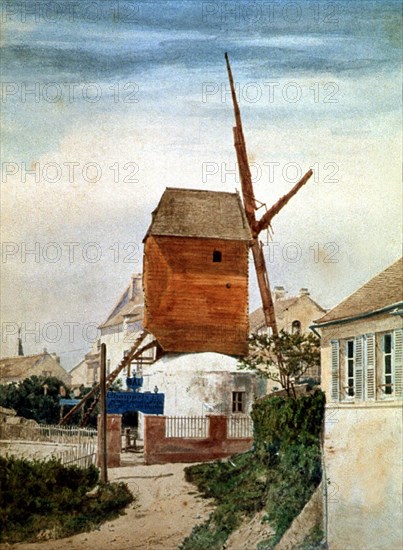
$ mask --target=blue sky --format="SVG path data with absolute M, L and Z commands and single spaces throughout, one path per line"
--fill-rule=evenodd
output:
M 4 2 L 2 129 L 2 285 L 3 355 L 15 353 L 14 325 L 23 323 L 40 334 L 26 337 L 25 353 L 33 353 L 45 346 L 59 353 L 68 367 L 86 351 L 95 332 L 87 328 L 103 320 L 134 271 L 141 271 L 141 243 L 154 209 L 166 185 L 232 191 L 239 187 L 235 172 L 235 154 L 232 141 L 233 113 L 228 91 L 224 52 L 228 50 L 237 86 L 257 199 L 269 206 L 291 187 L 298 175 L 313 167 L 316 175 L 273 222 L 272 244 L 265 249 L 272 285 L 283 284 L 292 295 L 305 285 L 320 304 L 329 308 L 395 260 L 400 252 L 401 199 L 400 186 L 400 2 L 383 1 L 293 2 L 105 1 L 39 2 L 38 12 L 25 13 L 24 2 Z M 251 271 L 250 308 L 259 306 L 258 291 Z M 65 327 L 78 322 L 73 338 Z

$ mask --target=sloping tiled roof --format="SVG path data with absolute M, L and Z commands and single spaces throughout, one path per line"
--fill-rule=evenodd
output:
M 136 304 L 130 301 L 115 315 L 100 326 L 100 328 L 104 328 L 118 325 L 124 322 L 123 321 L 125 316 L 130 316 L 132 321 L 143 320 L 144 306 L 140 304 Z
M 191 189 L 167 188 L 163 194 L 157 207 L 152 214 L 152 222 L 145 238 L 149 235 L 164 236 L 175 236 L 209 238 L 215 238 L 233 240 L 251 240 L 251 234 L 242 204 L 238 193 L 221 192 Z
M 44 359 L 44 354 L 38 354 L 40 355 L 22 356 L 4 358 L 0 359 L 0 378 L 7 378 L 9 377 L 14 378 L 19 377 L 24 378 L 26 373 L 31 370 L 36 366 L 41 364 Z
M 69 376 L 67 372 L 58 362 L 55 357 L 48 353 L 44 353 L 36 355 L 9 357 L 0 359 L 0 380 L 2 384 L 12 380 L 21 380 L 29 377 L 33 375 L 40 375 L 43 366 L 44 370 L 52 372 L 53 376 L 65 377 Z
M 265 318 L 264 316 L 263 309 L 260 307 L 252 312 L 249 317 L 250 332 L 254 332 L 266 326 Z M 282 312 L 296 302 L 298 298 L 296 297 L 291 297 L 286 299 L 282 299 L 274 302 L 276 316 L 278 316 L 280 312 Z
M 284 312 L 293 305 L 302 299 L 304 300 L 308 298 L 316 307 L 324 312 L 327 311 L 320 306 L 309 296 L 303 295 L 305 296 L 296 296 L 287 298 L 279 299 L 274 301 L 274 305 L 276 317 L 281 317 Z M 258 308 L 251 313 L 249 317 L 250 332 L 255 332 L 267 326 L 266 325 L 264 314 L 262 308 Z
M 332 309 L 322 317 L 315 322 L 319 324 L 337 320 L 346 319 L 360 315 L 370 313 L 397 304 L 403 300 L 403 258 L 400 259 L 368 282 Z
M 123 293 L 109 315 L 105 322 L 100 325 L 99 328 L 103 328 L 115 326 L 123 323 L 124 316 L 133 316 L 133 320 L 140 320 L 143 318 L 144 304 L 144 298 L 142 290 L 131 299 L 130 300 L 131 288 L 130 284 Z

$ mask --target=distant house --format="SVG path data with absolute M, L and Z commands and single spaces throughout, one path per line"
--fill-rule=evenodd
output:
M 301 288 L 297 296 L 288 296 L 283 286 L 278 286 L 274 288 L 273 299 L 278 330 L 282 330 L 289 333 L 299 333 L 306 334 L 312 331 L 310 327 L 319 316 L 323 316 L 326 312 L 319 304 L 312 299 L 307 288 Z M 250 332 L 262 334 L 268 331 L 262 308 L 258 308 L 250 314 Z M 319 383 L 320 379 L 320 366 L 308 369 L 302 378 L 311 378 Z M 278 383 L 268 380 L 268 392 L 279 388 Z
M 283 286 L 274 287 L 273 298 L 278 330 L 283 330 L 290 333 L 298 332 L 305 333 L 310 332 L 310 327 L 319 316 L 323 316 L 326 312 L 319 304 L 312 299 L 307 288 L 301 288 L 297 296 L 288 296 Z M 261 333 L 267 331 L 267 328 L 262 308 L 258 308 L 250 314 L 250 333 Z
M 144 240 L 144 256 L 143 279 L 145 296 L 144 327 L 154 335 L 165 352 L 176 353 L 213 352 L 239 356 L 246 355 L 248 351 L 248 254 L 251 235 L 239 194 L 189 189 L 167 188 L 152 216 L 152 222 Z
M 401 526 L 402 508 L 400 491 L 402 484 L 401 454 L 402 446 L 403 335 L 402 323 L 403 307 L 402 298 L 403 265 L 402 258 L 367 283 L 317 321 L 316 328 L 321 332 L 322 387 L 327 399 L 325 423 L 324 464 L 324 476 L 327 482 L 327 537 L 330 550 L 387 550 L 403 547 Z
M 87 387 L 92 385 L 93 381 L 90 381 L 88 377 L 88 366 L 85 359 L 83 359 L 70 370 L 71 382 L 71 388 L 77 388 L 83 385 Z
M 48 377 L 52 376 L 61 380 L 69 387 L 71 380 L 70 374 L 61 366 L 59 357 L 55 354 L 49 354 L 45 348 L 42 354 L 23 356 L 18 356 L 0 359 L 0 384 L 8 384 L 14 382 L 19 382 L 34 375 Z
M 142 274 L 133 274 L 129 284 L 120 296 L 107 317 L 103 323 L 99 325 L 100 337 L 91 350 L 71 371 L 73 387 L 78 387 L 82 384 L 88 387 L 100 382 L 100 362 L 99 347 L 102 342 L 106 344 L 106 375 L 114 371 L 133 344 L 143 329 L 144 300 L 142 286 Z M 141 357 L 130 366 L 130 375 L 141 374 L 143 365 L 148 364 L 154 360 L 155 354 L 155 349 L 151 349 L 144 352 Z M 118 375 L 124 384 L 128 372 L 126 369 Z M 146 344 L 152 340 L 152 336 L 148 335 L 142 344 Z
M 130 283 L 123 293 L 120 297 L 105 321 L 99 326 L 100 332 L 100 338 L 99 343 L 106 343 L 106 368 L 107 374 L 111 373 L 119 364 L 126 352 L 128 352 L 143 329 L 144 299 L 142 284 L 142 273 L 132 275 Z M 155 347 L 141 354 L 143 355 L 132 364 L 130 374 L 135 375 L 136 373 L 141 374 L 143 366 L 152 362 L 155 357 Z M 99 381 L 99 374 L 98 355 L 95 349 L 89 354 L 87 354 L 86 359 L 89 371 L 89 377 L 93 377 L 94 382 Z M 145 345 L 153 339 L 149 334 L 142 344 Z M 120 378 L 124 381 L 128 372 L 126 370 L 120 374 Z

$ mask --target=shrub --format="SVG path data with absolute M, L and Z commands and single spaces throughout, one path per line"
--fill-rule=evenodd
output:
M 65 467 L 56 459 L 45 461 L 30 461 L 13 457 L 0 457 L 0 542 L 18 542 L 24 540 L 33 540 L 44 530 L 52 532 L 54 536 L 66 536 L 89 529 L 116 514 L 133 501 L 133 497 L 125 484 L 98 485 L 99 475 L 94 465 L 84 469 L 74 466 Z M 88 492 L 97 487 L 95 494 L 88 496 Z
M 196 527 L 188 538 L 183 541 L 181 550 L 215 550 L 220 548 L 230 533 L 238 527 L 244 517 L 249 517 L 261 510 L 267 511 L 265 518 L 275 530 L 275 536 L 270 540 L 261 542 L 261 548 L 271 548 L 278 541 L 307 502 L 321 480 L 320 437 L 325 401 L 324 394 L 317 390 L 311 394 L 303 396 L 296 400 L 289 397 L 272 397 L 254 405 L 252 415 L 254 422 L 254 431 L 255 443 L 252 451 L 233 457 L 229 460 L 191 466 L 185 469 L 186 480 L 194 483 L 205 497 L 214 498 L 218 506 L 207 522 Z

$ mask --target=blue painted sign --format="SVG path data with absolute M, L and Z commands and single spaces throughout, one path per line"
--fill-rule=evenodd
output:
M 80 399 L 76 399 L 60 398 L 59 401 L 60 406 L 66 406 L 75 405 L 79 403 L 80 403 L 81 400 Z
M 107 392 L 107 413 L 122 414 L 126 412 L 141 412 L 145 414 L 163 414 L 164 410 L 164 394 L 160 393 L 149 393 L 127 392 Z
M 126 384 L 128 389 L 130 389 L 134 390 L 138 388 L 142 387 L 143 383 L 143 377 L 133 377 L 129 378 L 130 377 L 126 378 Z

